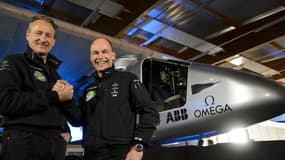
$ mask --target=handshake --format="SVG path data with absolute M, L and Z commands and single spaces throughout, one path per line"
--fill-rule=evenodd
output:
M 68 83 L 67 81 L 61 80 L 57 80 L 57 81 L 54 85 L 52 89 L 52 91 L 56 91 L 58 95 L 59 99 L 59 101 L 63 102 L 69 100 L 71 100 L 72 99 L 74 90 L 73 91 L 73 86 Z

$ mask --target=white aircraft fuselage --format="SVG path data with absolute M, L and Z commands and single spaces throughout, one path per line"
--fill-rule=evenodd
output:
M 125 69 L 138 75 L 149 91 L 153 99 L 157 104 L 157 108 L 160 114 L 160 122 L 154 134 L 153 141 L 160 142 L 201 133 L 210 132 L 220 133 L 228 131 L 234 127 L 244 127 L 259 122 L 270 119 L 285 112 L 285 88 L 274 81 L 260 76 L 240 71 L 202 64 L 190 62 L 167 60 L 152 58 L 140 58 L 142 59 L 126 64 Z

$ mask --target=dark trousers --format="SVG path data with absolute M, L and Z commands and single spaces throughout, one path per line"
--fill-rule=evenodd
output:
M 85 147 L 84 150 L 85 150 L 84 155 L 84 160 L 124 160 L 130 148 L 130 145 L 101 145 L 103 146 L 89 147 Z
M 29 132 L 21 130 L 13 129 L 14 130 L 10 130 L 4 131 L 3 138 L 2 151 L 1 156 L 1 160 L 65 160 L 66 142 L 60 136 L 56 137 L 46 137 Z

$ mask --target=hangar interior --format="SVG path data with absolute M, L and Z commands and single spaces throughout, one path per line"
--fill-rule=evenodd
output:
M 65 79 L 71 82 L 78 90 L 79 95 L 82 88 L 89 80 L 88 76 L 93 70 L 91 66 L 86 64 L 88 57 L 88 50 L 89 44 L 93 38 L 91 34 L 110 36 L 119 57 L 144 52 L 153 52 L 167 55 L 192 62 L 196 62 L 244 71 L 260 75 L 284 85 L 285 81 L 285 4 L 285 0 L 236 0 L 232 1 L 222 0 L 103 0 L 0 0 L 0 18 L 1 22 L 0 29 L 0 59 L 11 53 L 22 51 L 25 46 L 24 31 L 29 14 L 44 14 L 59 20 L 62 27 L 68 28 L 69 24 L 83 29 L 59 30 L 58 39 L 59 43 L 53 51 L 58 54 L 61 59 L 65 59 L 66 63 L 62 66 L 60 71 Z M 261 141 L 285 140 L 285 124 L 268 121 L 237 131 L 238 135 L 245 135 L 248 140 Z M 233 132 L 228 134 L 205 138 L 203 146 L 232 141 Z M 198 146 L 198 140 L 170 145 L 174 147 L 189 145 Z M 69 153 L 81 152 L 81 149 L 70 147 Z M 285 118 L 279 117 L 275 121 L 282 122 Z M 178 103 L 183 106 L 183 98 Z M 76 69 L 76 74 L 69 72 Z M 184 73 L 182 66 L 179 70 Z M 81 32 L 85 37 L 80 37 Z M 168 70 L 174 69 L 170 67 Z
M 83 0 L 79 1 L 71 0 L 0 0 L 4 3 L 26 9 L 36 13 L 44 14 L 69 23 L 116 38 L 123 42 L 127 42 L 186 60 L 231 68 L 263 75 L 284 84 L 285 82 L 284 57 L 284 0 L 265 0 L 261 1 L 255 0 L 251 1 L 241 0 L 230 1 L 222 0 L 141 0 L 137 1 L 127 0 Z M 14 50 L 10 48 L 1 48 L 4 53 Z M 6 36 L 2 36 L 0 40 L 5 41 L 10 37 Z M 72 55 L 77 54 L 70 51 Z

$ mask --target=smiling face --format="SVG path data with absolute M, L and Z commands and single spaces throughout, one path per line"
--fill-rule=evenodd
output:
M 100 78 L 102 76 L 101 72 L 108 68 L 112 67 L 113 63 L 113 62 L 115 59 L 115 52 L 113 52 L 111 44 L 105 39 L 103 38 L 99 38 L 95 40 L 94 40 L 90 48 L 90 60 L 93 66 L 96 70 Z
M 48 54 L 53 47 L 55 43 L 55 30 L 51 24 L 43 20 L 37 20 L 33 22 L 32 22 L 27 30 L 26 35 L 26 39 L 28 42 L 29 47 L 33 50 L 33 52 L 40 56 L 44 58 L 46 58 Z

